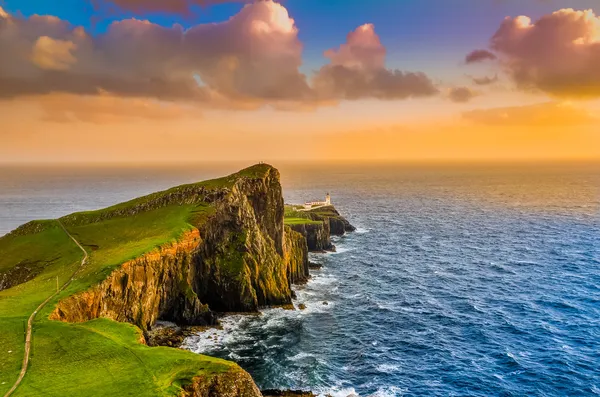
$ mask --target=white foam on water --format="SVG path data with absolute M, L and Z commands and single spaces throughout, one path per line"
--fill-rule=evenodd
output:
M 289 360 L 294 361 L 296 361 L 311 357 L 315 357 L 312 354 L 304 352 L 301 352 L 291 357 L 289 357 Z
M 403 389 L 395 386 L 390 386 L 388 387 L 382 387 L 378 389 L 375 393 L 369 396 L 370 397 L 394 397 L 401 396 L 407 391 Z
M 342 246 L 336 246 L 336 251 L 334 252 L 327 252 L 323 255 L 336 255 L 351 251 L 354 249 Z
M 381 364 L 376 367 L 376 368 L 378 372 L 387 373 L 392 373 L 397 372 L 400 368 L 400 366 L 399 365 L 387 364 Z
M 318 397 L 329 397 L 327 396 L 336 397 L 345 397 L 358 396 L 354 388 L 347 388 L 336 387 L 326 390 L 318 391 L 317 393 Z
M 364 234 L 370 232 L 370 229 L 363 228 L 359 227 L 358 226 L 354 232 L 355 233 L 360 234 Z
M 219 347 L 236 340 L 243 340 L 249 338 L 242 332 L 237 332 L 240 327 L 244 322 L 249 320 L 250 315 L 229 315 L 220 320 L 221 327 L 217 328 L 209 328 L 204 331 L 195 334 L 186 338 L 181 347 L 196 353 L 205 354 L 218 349 Z
M 262 310 L 259 314 L 241 314 L 227 315 L 220 319 L 220 328 L 209 328 L 186 338 L 181 347 L 199 354 L 209 354 L 235 342 L 252 342 L 253 338 L 243 329 L 249 327 L 259 327 L 266 331 L 285 327 L 287 320 L 298 319 L 311 314 L 328 312 L 335 308 L 335 303 L 324 300 L 319 290 L 325 289 L 332 290 L 331 286 L 339 280 L 331 275 L 322 274 L 311 277 L 307 285 L 294 288 L 297 297 L 293 302 L 296 311 L 279 308 L 270 308 Z M 306 307 L 302 311 L 298 308 L 301 303 Z

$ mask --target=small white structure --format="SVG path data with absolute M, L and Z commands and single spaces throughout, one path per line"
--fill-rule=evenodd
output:
M 305 209 L 309 209 L 315 206 L 326 206 L 331 205 L 331 198 L 329 193 L 327 193 L 325 197 L 325 201 L 321 201 L 307 202 L 304 204 Z

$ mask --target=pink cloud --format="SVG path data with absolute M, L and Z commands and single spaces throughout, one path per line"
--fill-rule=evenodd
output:
M 557 97 L 591 98 L 600 96 L 600 19 L 593 10 L 579 11 L 571 9 L 563 9 L 544 16 L 534 22 L 526 16 L 505 19 L 491 40 L 491 49 L 497 54 L 501 64 L 505 71 L 519 88 L 526 90 L 538 90 Z
M 357 99 L 366 98 L 391 99 L 403 99 L 413 97 L 429 96 L 437 94 L 438 90 L 428 76 L 420 72 L 405 72 L 398 70 L 387 69 L 385 65 L 386 49 L 381 42 L 372 24 L 367 24 L 361 26 L 347 36 L 347 41 L 337 49 L 332 49 L 325 52 L 325 56 L 330 59 L 330 63 L 320 69 L 313 81 L 314 88 L 320 97 L 331 98 Z
M 302 47 L 294 21 L 280 4 L 267 0 L 247 5 L 225 23 L 198 25 L 185 31 L 179 24 L 169 28 L 138 19 L 130 19 L 114 22 L 105 33 L 96 37 L 55 17 L 41 17 L 21 18 L 8 15 L 0 17 L 0 91 L 4 97 L 54 92 L 67 92 L 81 94 L 93 94 L 101 90 L 120 95 L 203 101 L 219 97 L 221 102 L 232 101 L 284 99 L 301 99 L 308 96 L 310 91 L 305 78 L 298 70 L 302 62 Z
M 83 30 L 53 16 L 33 16 L 28 19 L 0 12 L 0 97 L 32 96 L 53 93 L 66 93 L 90 96 L 104 91 L 116 96 L 148 98 L 170 101 L 187 101 L 215 107 L 253 109 L 267 104 L 281 109 L 307 109 L 322 105 L 329 106 L 340 100 L 365 98 L 398 99 L 434 95 L 439 91 L 424 73 L 388 69 L 385 65 L 386 50 L 375 32 L 373 25 L 364 25 L 348 35 L 347 43 L 325 53 L 331 62 L 319 70 L 311 81 L 301 71 L 303 46 L 298 36 L 298 28 L 285 7 L 271 0 L 262 0 L 244 6 L 238 13 L 223 23 L 200 24 L 184 30 L 180 25 L 166 27 L 144 20 L 132 18 L 112 23 L 104 33 L 94 36 Z

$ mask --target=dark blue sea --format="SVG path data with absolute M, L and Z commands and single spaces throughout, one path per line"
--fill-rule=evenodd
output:
M 296 305 L 305 304 L 306 310 L 265 309 L 260 315 L 225 317 L 222 329 L 208 331 L 186 339 L 187 349 L 233 360 L 250 372 L 261 388 L 305 389 L 340 396 L 600 396 L 600 164 L 492 165 L 280 165 L 286 200 L 290 203 L 322 198 L 329 191 L 338 210 L 358 228 L 357 232 L 335 239 L 337 253 L 312 255 L 312 261 L 323 264 L 306 286 L 296 287 Z M 182 167 L 71 169 L 4 168 L 0 173 L 0 234 L 29 219 L 59 216 L 75 210 L 97 208 L 152 191 L 233 171 L 238 165 L 197 165 Z

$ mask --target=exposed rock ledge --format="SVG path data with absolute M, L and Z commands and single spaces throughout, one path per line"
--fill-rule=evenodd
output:
M 357 230 L 331 205 L 302 212 L 302 215 L 308 220 L 312 222 L 294 224 L 290 225 L 291 229 L 301 234 L 306 238 L 309 251 L 313 252 L 334 251 L 335 247 L 331 242 L 331 235 L 341 236 L 345 234 Z

